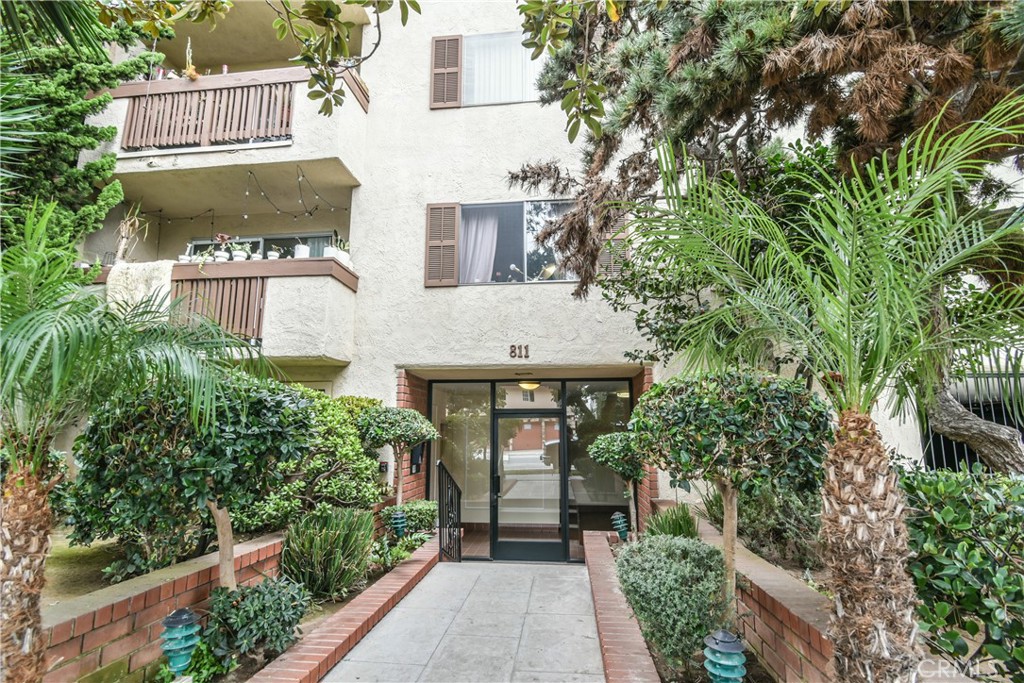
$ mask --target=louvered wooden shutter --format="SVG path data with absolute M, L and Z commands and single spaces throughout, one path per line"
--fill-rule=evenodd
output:
M 625 215 L 615 221 L 611 230 L 602 234 L 602 241 L 603 247 L 598 260 L 598 272 L 605 277 L 618 277 L 621 273 L 622 263 L 626 256 L 625 248 L 626 244 L 625 234 L 622 230 L 629 220 Z
M 460 206 L 456 204 L 432 204 L 427 206 L 426 250 L 425 263 L 425 287 L 454 286 L 458 284 L 458 240 L 460 213 Z
M 447 36 L 433 38 L 430 109 L 461 107 L 462 40 L 462 36 Z

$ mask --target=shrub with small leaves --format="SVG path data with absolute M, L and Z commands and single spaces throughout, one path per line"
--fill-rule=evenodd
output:
M 403 481 L 405 457 L 413 447 L 428 440 L 439 438 L 439 434 L 430 421 L 416 410 L 405 408 L 379 407 L 365 411 L 358 420 L 358 427 L 362 438 L 367 447 L 377 449 L 387 446 L 393 449 L 395 460 L 397 500 L 398 504 L 403 504 Z
M 311 595 L 303 585 L 286 578 L 269 578 L 253 586 L 242 586 L 234 592 L 221 587 L 213 590 L 210 597 L 209 619 L 202 638 L 210 647 L 217 658 L 227 667 L 240 655 L 246 655 L 262 662 L 266 656 L 275 656 L 283 652 L 295 642 L 298 636 L 298 625 L 311 606 Z
M 933 651 L 961 663 L 984 664 L 975 671 L 991 671 L 995 678 L 1024 681 L 1024 478 L 982 473 L 980 467 L 973 472 L 935 471 L 905 471 L 901 480 L 911 512 L 907 522 L 913 556 L 907 568 L 914 580 L 919 598 L 918 621 Z
M 698 539 L 699 535 L 696 521 L 687 504 L 679 504 L 649 517 L 645 521 L 644 534 L 651 536 L 660 535 Z
M 637 618 L 647 641 L 676 668 L 686 667 L 701 647 L 703 638 L 720 626 L 724 611 L 722 587 L 725 576 L 722 551 L 695 539 L 659 535 L 645 537 L 624 547 L 617 557 L 616 567 L 622 590 Z
M 390 533 L 394 536 L 393 521 L 393 513 L 400 510 L 406 514 L 406 533 L 423 532 L 431 532 L 437 527 L 438 513 L 438 501 L 422 500 L 414 500 L 403 504 L 385 507 L 379 513 L 382 521 Z

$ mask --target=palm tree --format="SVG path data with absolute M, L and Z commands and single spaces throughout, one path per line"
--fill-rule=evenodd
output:
M 685 341 L 684 361 L 692 366 L 770 365 L 775 357 L 787 355 L 803 365 L 828 397 L 837 414 L 836 439 L 826 458 L 822 500 L 822 549 L 835 599 L 830 631 L 840 681 L 904 681 L 922 658 L 916 639 L 914 586 L 905 571 L 908 554 L 903 495 L 871 412 L 879 406 L 903 414 L 915 400 L 921 411 L 940 393 L 948 360 L 977 358 L 997 350 L 1016 362 L 1012 370 L 1018 378 L 1024 343 L 1024 292 L 1018 287 L 993 288 L 971 299 L 970 315 L 948 318 L 949 292 L 980 263 L 999 269 L 997 244 L 1023 230 L 1020 211 L 993 223 L 991 214 L 963 202 L 963 189 L 981 178 L 988 158 L 1024 132 L 1024 99 L 1015 96 L 998 104 L 985 118 L 941 135 L 935 122 L 914 135 L 897 154 L 884 156 L 848 178 L 833 180 L 823 167 L 812 177 L 801 178 L 810 189 L 790 198 L 800 207 L 793 219 L 775 220 L 729 184 L 705 177 L 700 166 L 683 161 L 681 172 L 668 145 L 658 151 L 666 202 L 658 206 L 633 207 L 641 217 L 631 226 L 633 255 L 670 275 L 695 276 L 708 282 L 717 302 L 681 326 L 680 339 Z
M 218 384 L 227 368 L 254 356 L 249 344 L 227 334 L 209 320 L 195 319 L 186 323 L 166 298 L 149 297 L 134 305 L 107 302 L 101 289 L 80 284 L 86 276 L 75 264 L 75 250 L 48 248 L 46 226 L 54 208 L 51 204 L 25 221 L 25 241 L 3 252 L 0 292 L 0 437 L 9 469 L 2 485 L 2 547 L 0 585 L 0 620 L 4 625 L 0 649 L 1 665 L 9 683 L 41 680 L 45 641 L 41 627 L 40 600 L 52 521 L 47 495 L 57 482 L 48 470 L 48 458 L 55 436 L 89 411 L 122 391 L 170 382 L 183 387 L 191 399 L 193 418 L 198 425 L 207 425 L 225 399 Z

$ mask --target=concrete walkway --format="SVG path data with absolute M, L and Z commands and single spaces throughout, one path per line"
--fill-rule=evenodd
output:
M 500 681 L 604 682 L 604 673 L 588 576 L 586 566 L 468 562 L 439 564 L 322 680 L 332 682 L 382 682 L 441 681 L 447 683 L 477 683 Z

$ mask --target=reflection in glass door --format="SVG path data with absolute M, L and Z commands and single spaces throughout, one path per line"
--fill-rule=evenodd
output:
M 494 542 L 494 559 L 547 560 L 564 560 L 563 477 L 562 420 L 560 414 L 538 414 L 529 415 L 499 416 L 495 418 L 495 456 L 492 466 L 492 495 L 495 499 Z

